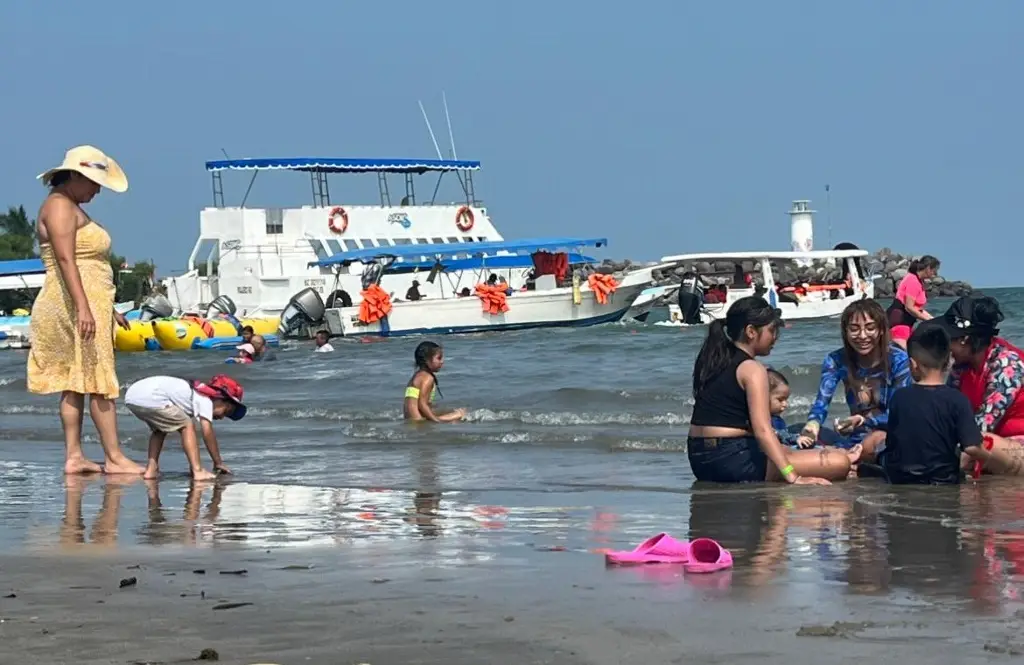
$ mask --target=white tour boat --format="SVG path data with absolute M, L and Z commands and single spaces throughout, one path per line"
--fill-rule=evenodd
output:
M 662 263 L 689 267 L 690 271 L 684 274 L 679 290 L 678 302 L 669 306 L 669 320 L 659 325 L 698 325 L 724 318 L 730 305 L 738 299 L 752 295 L 761 295 L 773 305 L 781 309 L 785 320 L 809 319 L 839 316 L 851 302 L 874 297 L 874 284 L 871 276 L 864 273 L 860 260 L 870 254 L 862 249 L 836 249 L 832 250 L 804 251 L 708 253 L 675 255 L 662 258 Z M 778 282 L 778 268 L 785 261 L 801 267 L 802 274 L 815 267 L 827 267 L 821 274 L 838 272 L 839 278 Z M 712 266 L 711 275 L 694 268 L 698 263 Z M 743 262 L 754 263 L 756 267 L 752 274 L 742 269 Z M 732 275 L 732 284 L 720 284 L 716 278 Z M 730 270 L 714 269 L 718 264 L 727 264 Z
M 0 291 L 30 290 L 35 292 L 42 287 L 45 279 L 45 267 L 40 259 L 25 259 L 0 262 Z M 28 348 L 30 344 L 30 318 L 26 315 L 16 315 L 12 312 L 0 312 L 0 349 L 9 348 Z
M 317 262 L 345 252 L 423 246 L 427 256 L 432 245 L 499 241 L 503 239 L 474 191 L 473 172 L 481 169 L 478 161 L 430 159 L 256 158 L 206 162 L 206 170 L 212 174 L 214 206 L 201 210 L 199 237 L 189 258 L 187 273 L 163 280 L 168 299 L 178 312 L 205 312 L 208 305 L 222 295 L 231 298 L 240 317 L 279 316 L 293 294 L 305 288 L 312 288 L 329 302 L 358 303 L 363 264 L 354 263 L 337 273 Z M 309 173 L 313 195 L 312 205 L 289 208 L 255 208 L 225 205 L 222 175 L 226 170 L 251 172 L 250 189 L 259 172 L 284 170 Z M 327 179 L 330 174 L 376 174 L 380 201 L 372 204 L 338 203 L 331 198 Z M 449 203 L 437 201 L 438 188 L 446 175 L 455 173 L 459 181 L 459 201 Z M 430 182 L 431 200 L 419 204 L 414 184 L 417 176 L 436 175 L 437 183 Z M 408 272 L 388 280 L 395 293 L 405 293 L 417 275 Z M 405 191 L 396 202 L 392 200 L 390 178 L 403 179 Z M 524 271 L 510 268 L 504 276 L 517 287 L 521 286 Z M 437 298 L 440 292 L 419 278 L 424 295 Z
M 365 272 L 367 289 L 376 288 L 384 294 L 395 290 L 387 282 L 409 268 L 402 265 L 402 259 L 415 263 L 427 257 L 426 271 L 441 295 L 387 303 L 383 314 L 371 318 L 361 306 L 325 308 L 317 293 L 309 290 L 296 294 L 281 318 L 282 334 L 306 327 L 308 332 L 325 326 L 332 336 L 384 336 L 467 333 L 553 327 L 582 327 L 618 321 L 625 316 L 640 293 L 651 285 L 653 266 L 630 271 L 614 282 L 614 291 L 606 290 L 613 277 L 604 275 L 584 279 L 579 271 L 569 270 L 569 255 L 563 249 L 607 245 L 606 239 L 557 238 L 477 243 L 358 250 L 344 252 L 318 262 L 319 267 L 344 267 L 359 263 L 377 266 Z M 522 290 L 503 284 L 497 303 L 478 285 L 493 273 L 492 262 L 512 261 L 516 255 L 533 263 L 531 280 Z M 366 297 L 363 304 L 372 305 Z

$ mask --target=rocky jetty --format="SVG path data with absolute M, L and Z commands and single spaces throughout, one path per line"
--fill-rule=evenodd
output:
M 859 260 L 864 274 L 873 276 L 876 298 L 883 299 L 892 297 L 900 280 L 905 276 L 914 257 L 897 253 L 888 248 L 883 248 Z M 703 261 L 654 272 L 655 284 L 660 285 L 678 284 L 683 274 L 692 270 L 702 275 L 705 281 L 710 283 L 731 284 L 736 264 L 731 261 L 707 262 Z M 789 261 L 776 266 L 776 281 L 785 284 L 840 282 L 843 278 L 840 266 L 825 262 L 817 262 L 804 268 Z M 974 289 L 968 282 L 949 280 L 940 275 L 926 282 L 925 286 L 930 297 L 955 297 L 971 294 Z M 636 263 L 628 260 L 620 261 L 607 259 L 597 268 L 598 272 L 619 275 L 632 269 L 656 264 L 650 263 Z M 760 270 L 760 262 L 742 261 L 744 272 L 755 272 Z

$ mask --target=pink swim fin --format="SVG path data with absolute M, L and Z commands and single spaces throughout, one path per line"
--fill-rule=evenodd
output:
M 731 553 L 714 540 L 707 538 L 697 538 L 690 543 L 690 560 L 684 566 L 684 571 L 689 574 L 713 573 L 731 568 L 733 564 L 733 559 Z
M 606 563 L 619 565 L 657 563 L 682 564 L 690 561 L 690 543 L 678 541 L 665 533 L 660 533 L 648 539 L 639 545 L 632 551 L 606 552 Z

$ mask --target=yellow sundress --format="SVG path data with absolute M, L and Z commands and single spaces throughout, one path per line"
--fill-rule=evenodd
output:
M 31 345 L 27 365 L 27 388 L 32 393 L 49 394 L 67 391 L 84 394 L 97 394 L 111 399 L 119 397 L 119 385 L 115 370 L 113 318 L 115 289 L 110 261 L 111 238 L 108 233 L 93 220 L 77 230 L 75 255 L 84 290 L 96 325 L 95 335 L 92 340 L 83 341 L 78 331 L 73 301 L 60 272 L 52 246 L 47 243 L 40 246 L 41 257 L 46 269 L 44 284 L 33 305 L 30 322 Z

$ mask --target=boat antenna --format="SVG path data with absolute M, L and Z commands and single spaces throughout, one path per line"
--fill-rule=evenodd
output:
M 454 139 L 451 121 L 445 93 L 443 90 L 442 94 L 443 102 L 447 125 L 451 146 L 452 158 L 458 160 Z
M 830 184 L 825 184 L 826 202 L 826 211 L 828 230 L 828 246 L 832 248 L 832 229 L 831 206 Z
M 443 155 L 440 149 L 433 131 L 428 117 L 423 106 L 422 101 L 418 101 L 419 106 L 435 149 L 439 160 L 444 160 Z
M 224 148 L 221 148 L 222 153 L 224 154 L 225 158 L 229 160 L 231 159 L 230 157 Z

